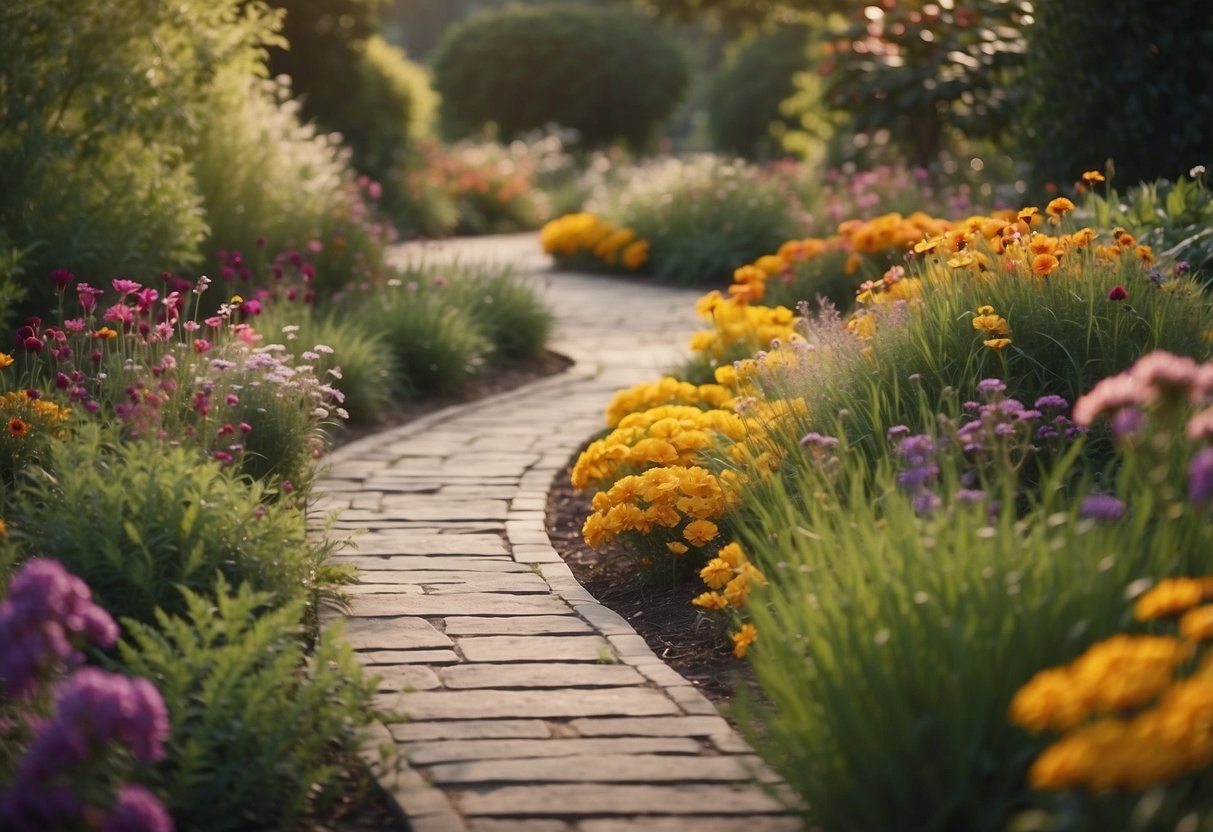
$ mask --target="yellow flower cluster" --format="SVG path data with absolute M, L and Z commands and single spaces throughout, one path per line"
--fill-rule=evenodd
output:
M 621 266 L 634 272 L 648 261 L 650 242 L 639 238 L 631 228 L 619 227 L 592 213 L 580 212 L 562 216 L 545 224 L 540 232 L 540 241 L 544 252 L 557 258 L 570 258 L 580 254 L 589 254 L 609 266 Z
M 696 406 L 707 409 L 731 409 L 734 399 L 730 390 L 719 384 L 696 385 L 668 376 L 654 382 L 644 382 L 616 393 L 606 410 L 607 427 L 616 427 L 622 418 L 629 414 L 668 404 Z
M 1010 327 L 1005 318 L 997 314 L 992 306 L 985 305 L 978 308 L 977 313 L 972 320 L 972 327 L 984 336 L 983 344 L 988 348 L 997 351 L 1004 349 L 1011 345 Z
M 767 581 L 760 571 L 748 559 L 739 544 L 734 542 L 723 546 L 716 555 L 699 572 L 700 577 L 710 590 L 699 595 L 691 602 L 696 606 L 710 610 L 720 610 L 730 607 L 736 609 L 744 606 L 748 598 L 752 583 L 766 585 Z
M 52 435 L 56 434 L 62 425 L 70 416 L 70 410 L 45 399 L 31 397 L 27 391 L 21 390 L 7 393 L 0 397 L 0 418 L 4 423 L 8 434 L 18 438 L 23 437 L 32 429 L 40 430 Z
M 690 405 L 664 405 L 623 417 L 616 428 L 607 436 L 592 443 L 581 453 L 571 472 L 571 483 L 578 491 L 593 485 L 601 486 L 616 481 L 621 475 L 657 466 L 690 466 L 697 462 L 701 451 L 720 441 L 739 442 L 745 437 L 745 427 L 741 419 L 731 412 L 720 409 L 704 410 Z
M 1186 665 L 1213 636 L 1213 604 L 1201 604 L 1213 597 L 1213 578 L 1181 578 L 1163 581 L 1141 597 L 1134 606 L 1135 617 L 1142 621 L 1179 615 L 1179 637 L 1117 635 L 1095 645 L 1069 665 L 1041 671 L 1016 693 L 1010 707 L 1010 718 L 1031 731 L 1052 730 L 1067 732 L 1036 759 L 1028 775 L 1034 788 L 1056 790 L 1073 788 L 1142 790 L 1213 765 L 1213 655 L 1206 654 L 1190 675 L 1177 677 L 1177 670 Z
M 710 355 L 718 359 L 724 357 L 730 348 L 742 346 L 752 353 L 768 348 L 773 340 L 792 340 L 800 337 L 795 331 L 796 317 L 792 310 L 782 306 L 770 307 L 753 305 L 735 298 L 726 298 L 716 289 L 697 301 L 696 311 L 700 318 L 712 322 L 715 328 L 694 333 L 690 345 L 691 350 Z
M 670 553 L 676 556 L 684 555 L 692 548 L 701 549 L 717 538 L 720 529 L 714 521 L 720 519 L 736 497 L 732 489 L 706 469 L 696 466 L 670 466 L 650 469 L 641 474 L 622 477 L 607 490 L 595 495 L 592 502 L 593 511 L 583 525 L 583 536 L 589 546 L 598 548 L 624 534 L 635 533 L 645 536 L 660 532 Z

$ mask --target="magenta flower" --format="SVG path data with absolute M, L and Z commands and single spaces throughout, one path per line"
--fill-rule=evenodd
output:
M 1113 302 L 1122 301 L 1127 298 L 1127 290 L 1123 287 L 1118 285 L 1109 290 L 1107 296 L 1108 300 Z
M 1124 513 L 1126 506 L 1122 501 L 1112 495 L 1104 494 L 1092 494 L 1084 498 L 1078 511 L 1081 517 L 1110 522 L 1120 518 Z
M 119 295 L 124 296 L 138 291 L 143 288 L 141 284 L 135 281 L 123 278 L 112 280 L 112 287 Z
M 1213 499 L 1213 448 L 1204 448 L 1193 457 L 1189 464 L 1188 477 L 1188 486 L 1189 498 L 1192 503 L 1199 506 L 1208 506 Z
M 175 827 L 172 820 L 163 804 L 149 791 L 140 785 L 128 784 L 120 789 L 114 805 L 101 821 L 97 832 L 173 832 Z
M 50 273 L 50 279 L 55 286 L 57 291 L 63 292 L 76 278 L 68 269 L 56 269 Z

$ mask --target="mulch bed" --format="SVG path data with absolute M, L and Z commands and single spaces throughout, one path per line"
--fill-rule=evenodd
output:
M 730 640 L 721 628 L 722 620 L 708 616 L 692 605 L 690 600 L 707 589 L 696 578 L 665 587 L 654 582 L 623 546 L 611 545 L 599 552 L 587 546 L 580 530 L 590 511 L 591 494 L 574 492 L 569 481 L 571 462 L 554 477 L 548 501 L 546 524 L 550 539 L 580 583 L 603 604 L 625 618 L 646 641 L 652 650 L 718 706 L 730 704 L 738 684 L 753 685 L 749 664 L 733 658 Z

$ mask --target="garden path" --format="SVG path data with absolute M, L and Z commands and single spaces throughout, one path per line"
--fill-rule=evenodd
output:
M 457 405 L 338 449 L 319 487 L 326 509 L 341 509 L 337 530 L 360 530 L 356 547 L 336 556 L 360 568 L 363 582 L 353 589 L 346 633 L 364 664 L 381 677 L 381 703 L 407 715 L 410 721 L 383 728 L 376 742 L 394 742 L 409 765 L 381 778 L 416 832 L 621 832 L 633 830 L 783 832 L 799 829 L 770 791 L 776 779 L 698 691 L 654 654 L 625 620 L 599 603 L 579 585 L 550 542 L 543 523 L 550 480 L 584 441 L 603 427 L 603 409 L 618 388 L 656 377 L 678 359 L 692 327 L 695 291 L 554 271 L 533 233 L 399 247 L 396 257 L 509 261 L 523 278 L 534 281 L 558 318 L 553 348 L 576 360 L 568 371 L 474 403 Z

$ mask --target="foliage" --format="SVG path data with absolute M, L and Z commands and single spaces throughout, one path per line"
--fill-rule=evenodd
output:
M 714 146 L 723 152 L 761 159 L 780 155 L 780 135 L 795 123 L 780 105 L 795 92 L 794 75 L 808 68 L 808 31 L 804 26 L 782 25 L 768 32 L 763 32 L 742 45 L 714 75 L 708 95 L 708 123 Z
M 659 122 L 670 114 L 689 80 L 685 62 L 675 46 L 651 21 L 625 10 L 574 6 L 518 7 L 483 13 L 450 28 L 431 56 L 434 85 L 442 100 L 442 120 L 448 136 L 463 136 L 493 122 L 505 138 L 552 123 L 576 129 L 587 146 L 593 147 L 619 140 L 641 147 L 651 138 Z M 568 83 L 574 77 L 582 80 L 576 85 Z
M 164 695 L 172 727 L 165 760 L 153 771 L 152 782 L 163 793 L 181 832 L 295 828 L 300 819 L 323 811 L 337 795 L 340 770 L 333 762 L 333 751 L 357 752 L 363 727 L 382 715 L 370 705 L 375 681 L 364 677 L 356 658 L 335 627 L 323 630 L 312 654 L 305 658 L 298 625 L 302 611 L 297 601 L 272 610 L 279 600 L 244 585 L 233 591 L 221 577 L 210 593 L 184 592 L 174 607 L 183 610 L 179 616 L 157 611 L 154 625 L 126 620 L 128 635 L 119 647 L 125 668 L 154 680 Z
M 1006 130 L 1016 114 L 1022 88 L 1018 81 L 1025 62 L 1024 30 L 1031 20 L 1032 6 L 1020 0 L 979 0 L 953 6 L 919 2 L 877 6 L 864 3 L 847 3 L 848 22 L 832 43 L 826 44 L 818 71 L 826 78 L 825 101 L 850 115 L 853 129 L 869 133 L 885 131 L 913 164 L 927 165 L 946 145 L 950 129 L 968 138 L 996 137 Z
M 325 543 L 309 540 L 301 513 L 287 500 L 274 501 L 278 491 L 248 480 L 217 462 L 199 462 L 196 450 L 147 440 L 117 444 L 98 427 L 82 424 L 69 439 L 53 443 L 45 472 L 32 472 L 7 501 L 6 511 L 11 537 L 26 549 L 57 559 L 91 586 L 101 606 L 143 621 L 152 621 L 154 609 L 181 610 L 180 586 L 209 594 L 219 574 L 276 594 L 280 603 L 307 593 L 326 550 Z
M 226 74 L 215 87 L 191 160 L 211 231 L 204 253 L 212 264 L 220 251 L 243 251 L 251 254 L 261 240 L 261 248 L 273 252 L 304 245 L 320 236 L 327 215 L 346 199 L 341 187 L 348 175 L 346 154 L 330 136 L 318 133 L 315 127 L 301 122 L 298 102 L 290 99 L 290 88 L 281 81 L 262 81 L 245 76 Z
M 193 262 L 197 245 L 205 232 L 185 152 L 193 142 L 207 104 L 207 89 L 216 76 L 227 69 L 247 75 L 258 72 L 264 45 L 273 42 L 276 18 L 259 3 L 189 1 L 166 6 L 146 0 L 128 0 L 87 8 L 73 2 L 18 0 L 0 10 L 0 51 L 6 56 L 0 79 L 6 92 L 0 110 L 0 177 L 6 184 L 0 200 L 0 226 L 19 248 L 36 246 L 27 263 L 27 274 L 38 275 L 62 265 L 106 274 L 130 272 L 150 274 Z M 29 302 L 35 307 L 47 299 L 39 282 Z
M 507 267 L 502 269 L 486 268 L 455 268 L 447 281 L 442 293 L 448 303 L 464 309 L 493 346 L 491 358 L 496 363 L 516 363 L 536 359 L 542 354 L 554 326 L 554 316 L 540 301 L 533 287 L 524 282 Z
M 1039 181 L 1068 182 L 1076 170 L 1101 169 L 1111 158 L 1119 180 L 1128 184 L 1161 177 L 1175 180 L 1195 165 L 1209 163 L 1209 137 L 1213 132 L 1213 94 L 1204 80 L 1213 69 L 1213 21 L 1201 0 L 1182 0 L 1150 12 L 1128 0 L 1113 3 L 1045 1 L 1035 4 L 1036 23 L 1028 30 L 1029 59 L 1019 139 Z M 1110 50 L 1124 59 L 1107 61 Z M 1077 78 L 1088 79 L 1088 83 L 1074 84 Z
M 388 284 L 350 301 L 349 306 L 371 330 L 382 333 L 398 367 L 398 389 L 405 398 L 451 393 L 478 372 L 492 351 L 493 346 L 466 309 L 447 303 L 443 290 L 444 277 L 434 286 L 436 276 L 419 269 L 389 280 Z
M 639 166 L 624 187 L 600 200 L 592 200 L 586 209 L 619 226 L 631 229 L 638 238 L 649 241 L 647 272 L 678 284 L 725 280 L 735 266 L 776 248 L 783 241 L 799 234 L 802 219 L 799 202 L 777 170 L 756 167 L 741 160 L 728 160 L 708 154 L 685 159 L 658 159 Z

